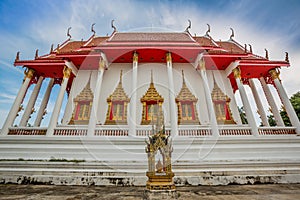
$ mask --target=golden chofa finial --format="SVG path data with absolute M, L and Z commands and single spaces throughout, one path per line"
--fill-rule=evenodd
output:
M 205 35 L 206 36 L 210 37 L 209 32 L 210 34 L 211 28 L 210 30 L 210 26 L 211 25 L 207 24 L 208 28 Z
M 254 53 L 252 51 L 252 45 L 250 44 L 248 44 L 250 48 L 250 53 Z
M 52 43 L 50 50 L 50 55 L 53 51 L 53 47 L 54 45 Z
M 114 20 L 115 22 L 114 18 L 111 22 L 111 27 L 115 30 L 112 32 L 116 32 L 117 30 L 117 29 L 114 25 Z
M 288 52 L 285 52 L 285 61 L 289 63 L 289 56 Z
M 15 62 L 18 61 L 19 61 L 20 51 L 18 51 L 16 55 Z
M 268 50 L 266 48 L 265 50 L 265 57 L 268 61 L 269 59 Z
M 39 58 L 38 57 L 38 49 L 36 49 L 35 55 L 35 59 Z
M 182 69 L 182 76 L 183 84 L 185 84 L 185 82 L 184 71 Z
M 96 30 L 95 32 L 94 27 L 95 23 L 93 23 L 91 27 L 91 32 L 93 32 L 93 37 L 96 33 Z
M 231 32 L 230 40 L 233 40 L 233 38 L 235 35 L 234 36 L 234 32 L 233 28 L 230 28 Z
M 185 32 L 188 32 L 189 29 L 191 29 L 191 20 L 188 19 L 189 24 L 185 30 Z
M 72 36 L 71 37 L 70 31 L 72 27 L 69 27 L 67 30 L 67 38 L 68 36 L 70 40 Z

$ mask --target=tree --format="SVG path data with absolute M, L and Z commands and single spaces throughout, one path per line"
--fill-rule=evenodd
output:
M 291 96 L 290 101 L 297 115 L 299 120 L 300 120 L 300 91 Z M 282 118 L 285 125 L 286 126 L 292 126 L 292 125 L 285 109 L 283 105 L 280 110 L 280 114 Z M 276 126 L 276 122 L 273 115 L 272 114 L 267 116 L 270 126 Z
M 300 120 L 300 91 L 296 93 L 291 96 L 290 101 L 294 109 L 299 120 Z M 282 106 L 281 110 L 280 111 L 280 115 L 281 115 L 285 125 L 288 126 L 292 126 L 292 125 L 286 111 L 284 107 Z
M 243 105 L 242 107 L 238 107 L 238 110 L 241 118 L 242 124 L 248 124 L 248 122 L 245 111 Z

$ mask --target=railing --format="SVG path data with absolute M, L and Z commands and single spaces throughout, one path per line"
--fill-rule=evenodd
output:
M 152 126 L 140 126 L 136 128 L 136 136 L 148 136 L 153 134 L 153 130 Z M 165 128 L 165 134 L 169 136 L 171 132 L 170 128 Z
M 127 129 L 106 129 L 108 128 L 104 129 L 103 128 L 101 129 L 96 129 L 95 132 L 95 136 L 128 136 L 128 134 L 129 130 Z
M 229 127 L 220 127 L 219 130 L 219 135 L 222 136 L 233 136 L 238 135 L 236 136 L 243 135 L 252 135 L 251 128 L 249 127 L 235 127 L 231 126 Z
M 8 136 L 9 135 L 46 135 L 47 128 L 33 127 L 13 127 L 9 128 Z
M 211 136 L 212 134 L 212 132 L 210 128 L 178 128 L 178 135 L 181 136 Z
M 211 136 L 212 132 L 211 128 L 207 126 L 178 126 L 178 136 L 186 136 L 190 137 L 205 136 Z M 129 136 L 129 130 L 128 126 L 116 126 L 105 126 L 96 127 L 95 131 L 94 136 Z M 87 126 L 62 126 L 54 128 L 54 136 L 87 136 L 88 128 Z M 241 136 L 252 135 L 251 129 L 250 127 L 232 126 L 223 126 L 218 128 L 220 136 Z M 289 135 L 296 134 L 296 127 L 258 127 L 259 135 Z M 9 130 L 8 135 L 46 135 L 47 128 L 33 127 L 10 127 Z M 136 129 L 136 136 L 140 136 L 143 137 L 151 135 L 153 131 L 151 126 L 138 126 Z M 166 135 L 171 135 L 171 130 L 168 126 L 165 130 Z
M 294 127 L 260 127 L 258 128 L 259 130 L 259 135 L 281 135 L 296 134 L 296 128 Z
M 52 135 L 59 136 L 86 136 L 87 134 L 87 129 L 88 131 L 87 127 L 81 128 L 83 127 L 75 127 L 71 126 L 73 127 L 58 127 L 54 129 L 54 134 Z

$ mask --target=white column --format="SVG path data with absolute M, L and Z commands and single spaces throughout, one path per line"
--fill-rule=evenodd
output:
M 168 75 L 169 95 L 169 106 L 170 112 L 171 128 L 171 132 L 172 136 L 177 136 L 178 134 L 178 129 L 177 122 L 178 122 L 175 102 L 174 85 L 173 77 L 172 64 L 172 59 L 171 54 L 170 52 L 166 54 L 167 68 Z
M 129 123 L 129 135 L 132 136 L 136 136 L 136 123 L 137 125 L 136 118 L 136 114 L 137 90 L 137 79 L 138 57 L 138 53 L 134 52 L 133 56 L 132 75 L 132 88 L 130 106 L 130 114 L 128 119 L 127 119 Z
M 206 99 L 206 103 L 208 110 L 209 114 L 209 118 L 212 131 L 212 135 L 216 137 L 219 136 L 218 126 L 214 109 L 213 101 L 212 100 L 211 93 L 209 87 L 207 75 L 206 73 L 205 62 L 202 58 L 199 62 L 199 66 L 197 67 L 197 71 L 200 72 L 201 77 L 203 81 L 204 90 Z
M 284 88 L 283 87 L 279 78 L 279 71 L 276 71 L 276 69 L 274 69 L 269 71 L 269 73 L 270 73 L 281 100 L 290 119 L 291 123 L 295 128 L 296 126 L 296 133 L 299 134 L 300 134 L 300 123 L 297 115 L 292 105 Z
M 90 136 L 94 136 L 97 120 L 97 115 L 99 103 L 100 94 L 104 71 L 105 67 L 105 63 L 103 59 L 104 58 L 100 58 L 98 71 L 97 78 L 96 86 L 94 91 L 94 95 L 92 107 L 91 113 L 88 126 L 88 131 L 87 135 Z
M 234 75 L 239 91 L 246 115 L 248 123 L 252 130 L 253 134 L 253 135 L 258 136 L 258 128 L 256 124 L 254 116 L 248 99 L 247 96 L 245 89 L 241 81 L 241 73 L 239 68 L 238 67 L 234 69 L 233 70 Z
M 40 90 L 44 77 L 40 76 L 34 88 L 27 105 L 20 122 L 19 126 L 22 127 L 27 126 L 27 124 L 31 114 L 32 114 L 34 110 L 34 106 Z
M 249 79 L 249 85 L 251 89 L 253 95 L 258 109 L 258 112 L 262 121 L 263 126 L 269 127 L 270 126 L 268 121 L 267 116 L 265 112 L 260 98 L 257 90 L 253 79 Z
M 274 116 L 277 126 L 285 126 L 279 111 L 276 104 L 269 87 L 268 86 L 264 78 L 265 77 L 260 77 L 260 81 L 264 92 L 268 102 L 271 108 L 271 110 Z
M 10 127 L 12 126 L 14 121 L 16 117 L 22 102 L 25 95 L 31 79 L 33 76 L 35 72 L 35 71 L 31 69 L 27 69 L 24 73 L 25 73 L 24 81 L 18 93 L 10 111 L 2 128 L 1 134 L 3 135 L 7 135 Z
M 52 89 L 54 83 L 54 79 L 52 77 L 49 81 L 48 86 L 45 93 L 39 109 L 36 119 L 34 123 L 35 128 L 36 127 L 39 127 L 43 118 L 44 115 L 46 111 L 46 109 L 49 99 Z
M 67 85 L 71 73 L 71 69 L 65 66 L 64 71 L 63 69 L 63 74 L 64 74 L 60 89 L 55 105 L 53 111 L 48 127 L 48 129 L 46 135 L 48 136 L 52 136 L 54 132 L 54 128 L 56 127 L 58 120 L 62 104 L 64 96 L 64 95 Z

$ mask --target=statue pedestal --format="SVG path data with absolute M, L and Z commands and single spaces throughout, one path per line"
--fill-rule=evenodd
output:
M 143 199 L 146 200 L 169 200 L 178 199 L 179 196 L 176 190 L 150 190 L 146 189 L 144 192 Z

